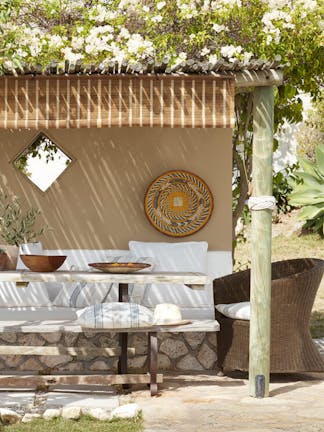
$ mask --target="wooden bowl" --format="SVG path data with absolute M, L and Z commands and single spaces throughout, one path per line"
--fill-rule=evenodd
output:
M 34 272 L 52 272 L 57 270 L 64 262 L 67 256 L 52 255 L 20 255 L 22 261 L 28 269 Z
M 88 265 L 94 268 L 103 272 L 114 273 L 130 273 L 145 269 L 146 268 L 150 267 L 151 265 L 147 263 L 125 263 L 113 262 L 110 262 L 106 263 L 89 263 Z

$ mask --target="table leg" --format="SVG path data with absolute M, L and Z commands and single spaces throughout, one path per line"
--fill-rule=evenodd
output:
M 118 364 L 118 373 L 121 374 L 127 374 L 128 370 L 127 362 L 128 362 L 127 350 L 128 346 L 128 334 L 126 333 L 120 333 L 119 336 L 119 342 L 121 350 L 121 353 Z M 119 284 L 119 288 L 118 297 L 119 302 L 128 302 L 129 300 L 128 288 L 128 284 Z M 129 388 L 129 385 L 123 385 L 123 388 Z
M 129 302 L 129 298 L 128 285 L 127 283 L 121 283 L 120 285 L 119 283 L 118 300 L 120 302 Z
M 150 375 L 150 388 L 151 396 L 153 396 L 157 395 L 158 391 L 157 379 L 158 359 L 158 350 L 157 333 L 155 332 L 149 332 L 148 335 L 148 367 Z

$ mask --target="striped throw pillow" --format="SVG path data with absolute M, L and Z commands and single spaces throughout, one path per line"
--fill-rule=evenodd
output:
M 104 329 L 113 329 L 136 328 L 151 326 L 153 321 L 153 313 L 147 308 L 136 303 L 116 302 L 112 302 L 110 303 L 106 303 L 96 304 L 85 308 L 77 312 L 78 318 L 78 322 L 82 327 Z

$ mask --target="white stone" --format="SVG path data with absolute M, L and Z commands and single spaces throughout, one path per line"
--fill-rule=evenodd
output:
M 212 350 L 207 344 L 203 344 L 197 356 L 199 361 L 204 367 L 206 369 L 212 369 L 214 366 L 217 359 L 216 350 Z
M 28 423 L 36 419 L 41 417 L 41 415 L 40 414 L 32 413 L 27 413 L 23 416 L 22 421 L 22 423 Z
M 141 369 L 144 367 L 146 360 L 147 356 L 146 355 L 144 356 L 139 356 L 132 358 L 131 357 L 128 361 L 128 365 L 129 369 L 134 369 L 136 370 Z
M 217 337 L 215 332 L 211 332 L 213 333 L 208 333 L 208 337 L 207 335 L 208 341 L 211 345 L 216 347 L 217 345 Z
M 167 370 L 171 369 L 172 364 L 168 356 L 164 354 L 159 354 L 158 357 L 158 369 L 161 370 Z
M 15 333 L 2 333 L 1 336 L 1 344 L 3 341 L 6 342 L 11 343 L 15 343 L 17 339 L 17 334 Z
M 103 395 L 101 394 L 89 394 L 81 393 L 79 394 L 59 392 L 51 392 L 47 394 L 47 408 L 68 407 L 80 407 L 83 413 L 85 409 L 94 408 L 100 408 L 110 411 L 119 406 L 118 397 L 114 388 L 112 388 L 109 392 Z
M 22 358 L 21 356 L 15 355 L 10 355 L 12 356 L 8 356 L 5 361 L 6 364 L 8 369 L 17 369 L 20 362 L 21 362 Z
M 161 343 L 159 351 L 167 355 L 169 358 L 174 359 L 184 355 L 188 353 L 188 350 L 183 341 L 169 338 L 165 340 Z
M 82 410 L 82 414 L 86 414 L 98 420 L 106 421 L 111 419 L 111 410 L 104 409 L 102 408 L 83 408 Z
M 62 335 L 62 333 L 45 333 L 41 335 L 43 339 L 44 339 L 49 343 L 56 344 L 61 339 Z
M 75 371 L 79 372 L 83 371 L 84 367 L 82 362 L 72 362 L 61 366 L 60 369 L 60 370 L 64 371 L 68 371 L 75 372 Z
M 130 404 L 123 405 L 115 409 L 111 412 L 111 418 L 133 418 L 137 416 L 139 414 L 140 410 L 138 404 L 134 403 L 130 403 Z
M 22 418 L 22 416 L 21 416 L 14 411 L 6 408 L 0 408 L 0 417 L 3 424 L 14 424 L 20 422 Z
M 202 370 L 204 369 L 202 365 L 198 362 L 196 358 L 191 355 L 187 355 L 181 359 L 176 365 L 178 370 L 198 370 L 196 371 Z
M 47 420 L 48 420 L 61 416 L 61 412 L 62 412 L 61 408 L 47 408 L 43 414 L 43 418 Z
M 197 347 L 201 345 L 205 337 L 205 333 L 199 332 L 187 332 L 189 333 L 185 333 L 184 336 L 185 339 L 192 349 L 196 349 Z
M 25 361 L 20 365 L 19 364 L 18 370 L 36 371 L 40 371 L 43 368 L 40 362 L 37 360 L 33 358 L 29 358 Z
M 103 360 L 97 360 L 93 362 L 89 368 L 89 370 L 94 371 L 98 370 L 101 371 L 105 371 L 109 370 L 109 365 Z
M 73 358 L 71 356 L 65 355 L 59 355 L 55 356 L 40 356 L 39 359 L 47 368 L 53 368 L 62 364 L 65 364 L 71 361 L 72 361 Z
M 62 410 L 62 417 L 66 419 L 72 419 L 76 420 L 80 418 L 81 414 L 81 408 L 76 406 L 70 406 L 68 407 L 63 407 Z
M 145 334 L 140 333 L 138 334 L 132 334 L 130 335 L 129 346 L 131 347 L 135 347 L 135 351 L 137 355 L 143 355 L 147 353 L 148 346 L 147 335 Z

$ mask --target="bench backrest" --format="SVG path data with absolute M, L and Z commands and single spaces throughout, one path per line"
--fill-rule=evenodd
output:
M 175 287 L 173 286 L 165 286 L 160 290 L 153 290 L 148 286 L 136 286 L 131 288 L 132 301 L 137 302 L 149 307 L 154 307 L 156 303 L 167 302 L 171 302 L 177 304 L 181 307 L 183 317 L 193 319 L 214 319 L 214 309 L 213 292 L 211 284 L 204 290 L 194 291 L 184 285 Z M 67 255 L 67 259 L 61 268 L 63 270 L 77 269 L 84 270 L 89 269 L 88 263 L 93 262 L 102 262 L 107 261 L 107 257 L 116 256 L 124 256 L 130 253 L 128 250 L 102 250 L 73 249 L 65 250 L 44 250 L 44 254 L 62 254 Z M 208 273 L 213 279 L 228 274 L 232 272 L 232 260 L 230 251 L 208 251 Z M 48 288 L 50 298 L 53 299 L 60 288 L 54 284 L 53 286 L 49 285 Z M 108 301 L 117 301 L 117 286 L 111 291 Z

